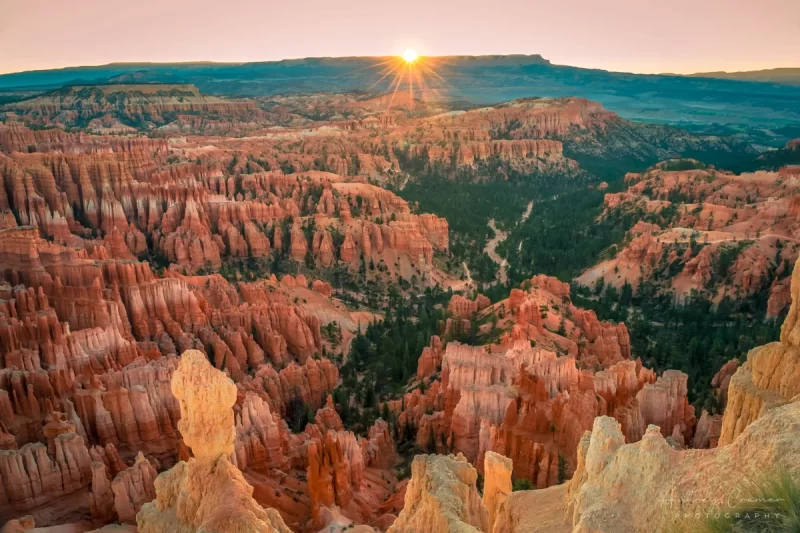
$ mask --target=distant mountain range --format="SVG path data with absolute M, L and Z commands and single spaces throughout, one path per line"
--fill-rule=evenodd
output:
M 464 100 L 477 104 L 486 104 L 533 96 L 559 97 L 578 96 L 597 101 L 628 119 L 674 125 L 699 133 L 718 135 L 742 135 L 755 144 L 779 146 L 800 135 L 800 91 L 794 86 L 772 80 L 742 81 L 735 79 L 717 79 L 725 73 L 688 76 L 634 74 L 556 65 L 538 55 L 455 56 L 423 58 L 439 75 L 426 75 L 426 89 L 420 96 L 425 99 Z M 207 95 L 253 97 L 287 93 L 338 92 L 358 90 L 389 91 L 392 75 L 381 80 L 386 62 L 396 58 L 376 57 L 347 57 L 343 58 L 314 58 L 254 63 L 124 63 L 0 75 L 0 101 L 18 99 L 68 84 L 105 83 L 192 83 Z
M 696 77 L 713 78 L 734 80 L 763 82 L 796 85 L 800 85 L 800 68 L 777 68 L 763 70 L 749 71 L 727 72 L 722 71 L 691 74 L 691 77 Z

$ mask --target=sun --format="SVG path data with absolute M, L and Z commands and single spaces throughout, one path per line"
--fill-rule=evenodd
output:
M 418 55 L 416 51 L 412 49 L 406 49 L 402 56 L 405 61 L 410 64 L 415 62 L 418 58 Z
M 364 69 L 378 69 L 377 80 L 369 87 L 369 91 L 380 86 L 379 90 L 387 90 L 390 95 L 387 104 L 387 110 L 393 107 L 397 94 L 404 93 L 398 101 L 397 105 L 413 110 L 415 99 L 423 100 L 427 99 L 438 100 L 446 99 L 438 92 L 448 85 L 438 71 L 444 65 L 440 62 L 440 58 L 419 55 L 414 48 L 406 48 L 403 53 L 382 58 L 375 64 L 364 67 Z

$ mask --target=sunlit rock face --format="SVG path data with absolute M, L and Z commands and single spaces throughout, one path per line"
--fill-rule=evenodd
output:
M 408 531 L 417 531 L 422 533 L 488 531 L 488 514 L 486 508 L 476 487 L 477 472 L 461 454 L 454 456 L 421 455 L 414 458 L 412 465 L 412 476 L 406 491 L 404 508 L 388 532 L 397 533 Z
M 68 517 L 92 517 L 101 522 L 131 521 L 144 503 L 154 498 L 154 477 L 180 459 L 199 458 L 181 427 L 181 404 L 171 385 L 183 351 L 197 350 L 235 383 L 236 393 L 231 416 L 234 438 L 229 462 L 250 477 L 269 471 L 256 493 L 265 505 L 278 507 L 295 529 L 304 529 L 313 515 L 308 484 L 302 479 L 296 486 L 297 503 L 285 494 L 266 501 L 288 472 L 308 470 L 308 443 L 334 440 L 345 446 L 351 506 L 340 511 L 351 520 L 370 522 L 380 503 L 394 491 L 395 480 L 377 487 L 374 479 L 393 466 L 394 447 L 388 425 L 378 420 L 363 437 L 345 431 L 334 408 L 326 401 L 339 380 L 337 364 L 321 355 L 332 348 L 319 329 L 332 321 L 342 332 L 345 346 L 360 323 L 372 320 L 371 312 L 352 313 L 333 299 L 331 285 L 302 275 L 233 281 L 203 272 L 233 260 L 259 260 L 276 253 L 291 254 L 291 229 L 295 222 L 307 246 L 302 262 L 331 268 L 340 259 L 338 231 L 350 236 L 353 255 L 343 268 L 357 270 L 363 261 L 381 263 L 391 273 L 423 271 L 431 262 L 433 250 L 448 248 L 447 222 L 434 216 L 413 214 L 404 200 L 376 186 L 323 171 L 294 176 L 257 167 L 222 172 L 230 156 L 221 152 L 200 161 L 174 149 L 175 142 L 137 137 L 73 134 L 57 130 L 33 130 L 14 124 L 0 126 L 0 173 L 7 186 L 0 188 L 0 460 L 0 521 L 30 513 L 39 527 L 60 524 Z M 318 414 L 301 434 L 291 434 L 284 420 L 296 403 Z M 285 237 L 280 223 L 294 216 Z M 317 229 L 306 234 L 303 227 L 313 222 Z
M 287 255 L 297 262 L 313 262 L 321 267 L 331 267 L 340 260 L 357 271 L 362 261 L 384 264 L 390 273 L 408 278 L 415 274 L 421 283 L 431 283 L 432 277 L 442 280 L 442 273 L 433 271 L 433 250 L 448 250 L 448 221 L 428 214 L 412 214 L 407 203 L 393 193 L 370 184 L 363 178 L 309 169 L 307 174 L 284 174 L 274 157 L 272 165 L 261 159 L 264 149 L 283 151 L 269 142 L 264 146 L 240 145 L 248 164 L 242 169 L 228 151 L 202 153 L 203 157 L 189 157 L 187 151 L 163 140 L 68 134 L 60 130 L 34 131 L 16 123 L 0 126 L 0 174 L 9 185 L 0 194 L 1 227 L 34 226 L 50 241 L 83 249 L 103 259 L 131 260 L 150 253 L 185 273 L 218 268 L 232 258 L 264 258 L 274 253 Z M 3 210 L 14 210 L 16 218 Z M 343 244 L 337 236 L 347 236 Z M 290 217 L 293 223 L 283 226 Z
M 227 459 L 234 451 L 235 430 L 232 406 L 236 401 L 237 388 L 230 379 L 210 365 L 204 354 L 190 350 L 182 354 L 180 363 L 172 378 L 172 390 L 180 404 L 181 416 L 179 427 L 185 442 L 191 449 L 194 457 L 159 475 L 155 482 L 156 496 L 153 502 L 145 504 L 136 516 L 138 531 L 145 533 L 159 533 L 169 531 L 215 531 L 219 532 L 256 531 L 288 533 L 289 529 L 274 509 L 264 509 L 252 499 L 253 488 L 246 482 L 241 472 Z
M 488 513 L 488 532 L 492 533 L 501 526 L 497 523 L 505 518 L 499 516 L 500 509 L 512 491 L 512 461 L 504 456 L 489 451 L 485 455 L 483 472 L 484 473 L 483 501 Z
M 742 480 L 762 480 L 767 472 L 787 471 L 791 476 L 800 473 L 800 444 L 796 437 L 800 421 L 798 358 L 796 346 L 800 339 L 795 328 L 797 321 L 797 291 L 800 287 L 800 268 L 795 265 L 792 281 L 793 303 L 783 327 L 780 341 L 752 349 L 744 365 L 729 364 L 715 379 L 720 387 L 729 378 L 727 405 L 722 420 L 718 446 L 710 450 L 681 450 L 664 437 L 670 432 L 651 424 L 639 443 L 627 443 L 619 423 L 608 417 L 595 418 L 592 430 L 584 435 L 579 446 L 577 469 L 568 487 L 566 503 L 575 531 L 649 531 L 655 523 L 667 528 L 687 515 L 707 513 L 710 507 L 722 508 L 745 489 Z M 712 421 L 705 412 L 695 436 L 696 444 L 708 438 Z
M 710 505 L 725 506 L 727 497 L 742 488 L 742 476 L 757 476 L 780 465 L 796 474 L 800 449 L 794 434 L 800 420 L 800 404 L 794 402 L 771 410 L 752 424 L 731 443 L 711 450 L 676 450 L 664 438 L 657 426 L 650 426 L 641 442 L 627 445 L 617 422 L 607 417 L 596 418 L 591 434 L 587 433 L 580 446 L 578 468 L 568 488 L 567 506 L 576 531 L 601 531 L 605 532 L 648 531 L 656 524 L 668 525 L 681 520 L 687 513 L 705 513 Z M 616 517 L 613 523 L 608 520 L 611 515 Z M 734 464 L 739 470 L 732 470 Z
M 798 325 L 800 293 L 800 269 L 796 263 L 791 280 L 792 302 L 788 315 L 783 324 L 779 341 L 755 348 L 748 353 L 747 360 L 730 378 L 727 394 L 727 404 L 723 418 L 719 445 L 723 446 L 732 442 L 766 411 L 774 407 L 791 402 L 800 392 L 800 329 Z
M 497 343 L 476 347 L 452 341 L 443 348 L 440 339 L 434 338 L 419 359 L 418 378 L 435 379 L 428 389 L 407 394 L 403 400 L 390 403 L 398 413 L 398 424 L 405 428 L 415 428 L 419 448 L 439 453 L 460 452 L 481 471 L 487 453 L 496 452 L 512 459 L 514 477 L 528 479 L 542 489 L 567 478 L 577 465 L 576 449 L 584 432 L 591 429 L 595 416 L 609 415 L 619 421 L 629 443 L 641 439 L 649 424 L 660 424 L 664 435 L 688 446 L 694 437 L 696 421 L 693 408 L 688 404 L 687 375 L 671 370 L 660 376 L 630 358 L 630 340 L 625 325 L 599 321 L 594 313 L 573 306 L 568 285 L 553 278 L 537 275 L 519 289 L 512 289 L 509 298 L 491 306 L 478 306 L 476 301 L 455 296 L 449 305 L 452 311 L 468 317 L 482 312 L 496 317 L 496 326 L 505 331 Z
M 675 161 L 666 161 L 641 174 L 630 173 L 625 176 L 627 191 L 605 194 L 605 215 L 643 210 L 654 223 L 637 222 L 630 230 L 626 244 L 615 256 L 590 268 L 576 279 L 580 283 L 591 287 L 600 280 L 618 288 L 628 282 L 635 290 L 641 282 L 654 283 L 686 299 L 693 291 L 705 291 L 716 304 L 724 299 L 743 300 L 763 291 L 768 291 L 767 313 L 772 318 L 784 313 L 791 302 L 790 286 L 790 266 L 797 258 L 797 248 L 789 244 L 800 227 L 799 183 L 789 166 L 776 171 L 736 174 L 711 168 L 699 168 L 687 170 L 668 170 Z M 725 254 L 730 254 L 736 249 L 735 258 L 723 273 L 713 268 Z M 669 266 L 666 278 L 657 276 Z M 705 166 L 696 161 L 683 161 L 696 166 Z

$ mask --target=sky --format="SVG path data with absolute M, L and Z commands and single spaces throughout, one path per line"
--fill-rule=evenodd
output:
M 228 62 L 265 61 L 304 57 L 398 55 L 410 47 L 422 55 L 539 54 L 557 64 L 639 73 L 755 70 L 780 67 L 800 67 L 800 0 L 321 0 L 0 0 L 0 73 L 121 62 L 223 61 Z

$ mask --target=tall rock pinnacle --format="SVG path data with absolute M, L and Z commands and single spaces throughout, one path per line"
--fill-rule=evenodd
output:
M 230 462 L 229 456 L 234 450 L 234 419 L 232 407 L 236 399 L 236 387 L 224 373 L 213 368 L 201 351 L 187 350 L 183 355 L 172 380 L 172 391 L 180 403 L 181 417 L 179 428 L 187 445 L 191 447 L 195 457 L 159 475 L 155 482 L 156 500 L 145 505 L 137 515 L 138 533 L 198 532 L 209 533 L 259 532 L 272 533 L 290 533 L 277 510 L 263 508 L 252 498 L 253 488 L 247 483 L 239 469 Z

